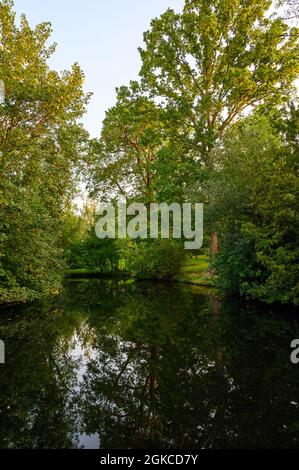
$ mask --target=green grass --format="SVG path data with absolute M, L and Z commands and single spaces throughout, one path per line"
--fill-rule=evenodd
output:
M 89 267 L 85 268 L 81 268 L 69 269 L 65 271 L 65 277 L 74 279 L 87 278 L 114 278 L 118 277 L 121 278 L 126 277 L 126 273 L 124 271 L 112 272 L 104 272 L 99 269 L 100 268 L 92 267 Z
M 180 274 L 175 279 L 180 282 L 189 283 L 213 287 L 215 284 L 213 276 L 209 271 L 209 256 L 204 254 L 197 257 L 188 258 L 184 263 L 181 269 Z
M 99 268 L 95 267 L 76 268 L 68 269 L 65 272 L 65 276 L 68 277 L 75 277 L 77 278 L 81 276 L 84 277 L 99 277 L 122 276 L 122 274 L 126 275 L 126 260 L 124 259 L 120 259 L 118 263 L 118 270 L 120 270 L 116 272 L 110 271 L 104 271 Z
M 215 278 L 209 271 L 209 255 L 203 254 L 197 257 L 187 258 L 182 266 L 180 274 L 176 276 L 175 281 L 185 283 L 193 284 L 197 285 L 215 287 Z M 125 260 L 119 260 L 119 267 L 120 271 L 117 273 L 104 273 L 99 269 L 95 267 L 91 267 L 74 269 L 70 269 L 65 272 L 66 277 L 71 278 L 93 278 L 118 277 L 116 276 L 122 277 L 126 275 L 125 271 Z

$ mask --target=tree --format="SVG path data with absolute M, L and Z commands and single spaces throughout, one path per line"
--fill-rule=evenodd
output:
M 152 202 L 156 201 L 155 174 L 154 167 L 157 155 L 163 144 L 163 129 L 162 110 L 151 100 L 140 93 L 138 85 L 132 81 L 131 88 L 123 87 L 117 90 L 117 104 L 107 111 L 100 140 L 93 142 L 91 168 L 92 176 L 92 194 L 112 197 L 116 194 L 128 197 L 137 197 L 145 202 Z
M 217 140 L 230 125 L 247 110 L 265 103 L 273 102 L 277 105 L 289 99 L 293 87 L 293 83 L 298 74 L 298 28 L 291 28 L 278 17 L 268 13 L 272 2 L 268 0 L 186 0 L 183 12 L 179 15 L 170 9 L 159 18 L 152 21 L 151 28 L 144 36 L 145 48 L 140 50 L 142 61 L 141 75 L 143 87 L 154 97 L 158 97 L 163 100 L 173 126 L 172 135 L 187 140 L 190 150 L 194 152 L 198 160 L 212 169 L 214 165 L 212 151 Z
M 298 147 L 295 151 L 291 141 L 283 142 L 283 136 L 278 134 L 271 126 L 267 118 L 258 116 L 244 121 L 229 132 L 226 136 L 224 143 L 218 154 L 220 171 L 213 193 L 211 209 L 216 222 L 221 245 L 221 250 L 214 263 L 222 286 L 232 292 L 250 296 L 269 303 L 281 302 L 298 305 L 299 301 L 298 283 L 299 279 L 298 259 L 299 255 L 298 245 L 299 222 Z
M 151 29 L 144 34 L 145 48 L 140 50 L 142 61 L 141 75 L 143 88 L 153 97 L 161 99 L 167 111 L 171 138 L 185 150 L 186 159 L 193 158 L 194 166 L 199 165 L 211 172 L 215 166 L 213 149 L 227 128 L 246 112 L 256 107 L 269 104 L 277 106 L 290 99 L 294 81 L 299 72 L 298 55 L 298 28 L 291 28 L 278 16 L 269 14 L 269 9 L 273 2 L 269 0 L 186 0 L 183 12 L 179 15 L 169 8 L 160 18 L 152 20 Z M 216 252 L 218 248 L 217 236 L 214 232 L 211 239 L 211 253 Z M 206 195 L 207 203 L 210 196 Z
M 44 293 L 52 293 L 57 291 L 62 255 L 59 245 L 59 238 L 62 224 L 61 215 L 74 191 L 75 169 L 83 155 L 87 134 L 76 122 L 82 116 L 88 97 L 84 95 L 82 88 L 84 77 L 78 65 L 74 65 L 71 71 L 66 71 L 61 74 L 50 70 L 47 62 L 56 47 L 47 45 L 52 30 L 48 23 L 43 23 L 31 29 L 25 17 L 21 17 L 20 27 L 16 26 L 13 4 L 10 0 L 2 0 L 0 4 L 0 77 L 5 84 L 5 101 L 0 108 L 0 301 L 7 302 L 22 301 L 38 297 Z

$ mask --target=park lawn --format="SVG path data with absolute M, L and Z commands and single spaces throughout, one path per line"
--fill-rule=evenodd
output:
M 105 277 L 106 275 L 111 276 L 116 275 L 114 274 L 120 275 L 120 274 L 125 272 L 126 264 L 126 260 L 124 259 L 120 259 L 118 263 L 118 269 L 120 270 L 115 273 L 112 271 L 108 271 L 106 272 L 99 268 L 95 266 L 93 267 L 87 267 L 75 268 L 67 269 L 65 272 L 66 277 L 78 277 L 82 276 L 83 277 L 88 276 L 92 277 L 93 276 L 100 276 Z
M 79 268 L 67 269 L 65 272 L 65 277 L 68 278 L 74 279 L 95 278 L 103 279 L 108 278 L 120 278 L 120 279 L 128 277 L 128 273 L 125 272 L 120 270 L 116 272 L 110 271 L 102 271 L 101 269 L 94 267 L 87 267 L 85 268 Z
M 178 282 L 214 287 L 215 285 L 215 277 L 209 271 L 209 255 L 203 254 L 196 257 L 187 257 L 181 269 L 180 274 L 173 279 Z M 119 261 L 119 271 L 116 273 L 110 272 L 104 273 L 99 268 L 93 267 L 70 269 L 65 272 L 67 278 L 78 278 L 95 277 L 101 278 L 128 275 L 125 270 L 126 263 L 124 259 Z
M 209 255 L 203 254 L 197 257 L 187 258 L 182 266 L 180 274 L 174 279 L 179 282 L 189 283 L 207 286 L 215 287 L 215 279 L 213 275 L 209 271 Z

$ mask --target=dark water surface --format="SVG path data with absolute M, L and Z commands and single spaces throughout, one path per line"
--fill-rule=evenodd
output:
M 0 365 L 0 448 L 155 448 L 222 448 L 299 447 L 299 365 L 293 365 L 290 360 L 290 342 L 299 336 L 299 323 L 294 315 L 279 314 L 230 302 L 220 302 L 212 292 L 198 287 L 148 283 L 132 285 L 111 281 L 88 280 L 70 282 L 62 298 L 49 303 L 32 305 L 19 309 L 0 309 L 0 338 L 6 342 L 6 365 Z

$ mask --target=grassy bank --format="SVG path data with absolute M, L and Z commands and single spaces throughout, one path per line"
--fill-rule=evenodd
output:
M 204 286 L 209 286 L 213 287 L 215 285 L 215 281 L 208 269 L 209 267 L 209 257 L 206 255 L 201 255 L 197 257 L 187 258 L 182 266 L 180 274 L 174 278 L 176 282 L 186 283 Z M 106 273 L 95 267 L 88 267 L 86 268 L 70 269 L 65 272 L 67 278 L 117 278 L 125 278 L 130 277 L 128 273 L 121 270 L 117 272 L 106 272 Z
M 181 269 L 180 274 L 174 279 L 178 282 L 215 287 L 215 279 L 209 271 L 209 259 L 208 255 L 201 255 L 197 257 L 188 258 L 184 263 Z
M 99 269 L 100 268 L 92 267 L 85 267 L 87 268 L 83 268 L 69 269 L 65 271 L 65 277 L 73 279 L 88 278 L 96 278 L 101 279 L 101 278 L 105 279 L 110 278 L 125 278 L 130 277 L 128 273 L 124 271 L 110 272 L 104 272 Z

